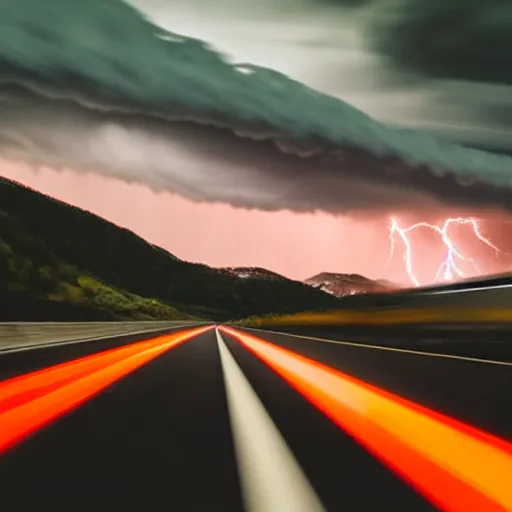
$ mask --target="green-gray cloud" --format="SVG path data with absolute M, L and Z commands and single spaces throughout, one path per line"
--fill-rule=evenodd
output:
M 382 0 L 375 4 L 374 21 L 367 34 L 372 37 L 375 48 L 405 68 L 433 76 L 447 78 L 454 78 L 512 84 L 512 2 L 505 0 Z
M 323 4 L 327 5 L 331 5 L 345 7 L 361 7 L 366 6 L 379 0 L 323 0 Z M 318 2 L 314 2 L 317 4 L 318 6 Z
M 393 130 L 378 123 L 346 103 L 317 92 L 275 71 L 249 65 L 233 65 L 204 42 L 164 31 L 146 20 L 139 12 L 119 0 L 0 0 L 0 155 L 79 170 L 91 170 L 177 192 L 194 199 L 229 202 L 241 206 L 269 209 L 322 210 L 337 212 L 366 209 L 413 207 L 436 201 L 450 204 L 512 207 L 510 199 L 512 159 L 462 147 L 416 132 Z

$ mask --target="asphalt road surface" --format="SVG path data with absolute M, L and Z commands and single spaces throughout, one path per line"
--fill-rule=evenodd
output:
M 141 336 L 0 355 L 0 509 L 9 512 L 153 511 L 214 512 L 420 511 L 441 510 L 479 512 L 512 510 L 510 482 L 512 475 L 512 365 L 508 363 L 420 353 L 399 348 L 382 348 L 335 340 L 324 341 L 285 333 L 197 326 L 190 337 L 180 328 L 166 330 L 162 337 L 144 341 Z
M 375 344 L 383 346 L 466 357 L 512 362 L 512 329 L 507 325 L 492 324 L 486 325 L 481 324 L 465 325 L 420 324 L 416 325 L 360 326 L 341 325 L 337 326 L 308 325 L 272 326 L 264 327 L 270 331 L 276 331 L 315 338 Z

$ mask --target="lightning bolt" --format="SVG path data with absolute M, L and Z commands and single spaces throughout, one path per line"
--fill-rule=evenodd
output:
M 457 248 L 449 236 L 448 230 L 451 225 L 470 225 L 475 236 L 478 240 L 490 248 L 494 250 L 496 254 L 501 253 L 500 249 L 496 246 L 486 237 L 482 233 L 477 219 L 473 218 L 456 217 L 458 218 L 447 218 L 441 226 L 424 222 L 420 222 L 412 225 L 406 228 L 401 227 L 395 218 L 390 219 L 389 237 L 390 241 L 390 251 L 386 265 L 389 264 L 394 255 L 396 248 L 396 235 L 400 238 L 405 246 L 404 259 L 406 271 L 412 283 L 416 286 L 420 286 L 420 282 L 414 273 L 413 266 L 412 244 L 409 239 L 408 234 L 413 231 L 421 228 L 428 229 L 435 232 L 440 236 L 443 243 L 447 249 L 447 255 L 445 259 L 441 264 L 436 272 L 435 281 L 450 281 L 457 277 L 466 277 L 466 275 L 460 267 L 460 262 L 470 263 L 477 273 L 482 274 L 481 270 L 474 259 L 463 255 Z

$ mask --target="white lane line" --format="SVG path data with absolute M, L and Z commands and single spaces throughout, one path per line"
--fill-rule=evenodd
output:
M 434 353 L 412 350 L 375 345 L 353 342 L 333 340 L 327 339 L 294 334 L 284 332 L 272 331 L 268 330 L 244 327 L 244 329 L 261 333 L 266 333 L 286 336 L 310 340 L 342 345 L 387 351 L 405 353 L 424 356 L 443 358 L 497 365 L 506 366 L 512 366 L 511 362 L 500 361 L 476 358 L 438 353 Z
M 324 508 L 304 473 L 252 387 L 228 349 L 218 329 L 216 333 L 225 383 L 238 467 L 241 481 L 246 512 L 326 512 Z

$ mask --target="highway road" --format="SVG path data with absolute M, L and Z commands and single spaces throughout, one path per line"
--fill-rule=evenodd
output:
M 360 344 L 369 344 L 402 349 L 490 360 L 495 360 L 512 363 L 512 330 L 510 326 L 497 324 L 463 325 L 424 324 L 410 325 L 391 324 L 386 326 L 337 325 L 308 325 L 268 326 L 262 327 L 268 331 L 275 331 L 309 337 L 313 339 L 327 339 L 333 341 L 354 342 Z
M 113 339 L 0 354 L 0 509 L 11 512 L 152 511 L 215 512 L 428 511 L 486 512 L 512 510 L 512 363 L 496 360 L 484 360 L 329 339 L 211 325 L 169 328 L 150 339 L 139 334 Z

